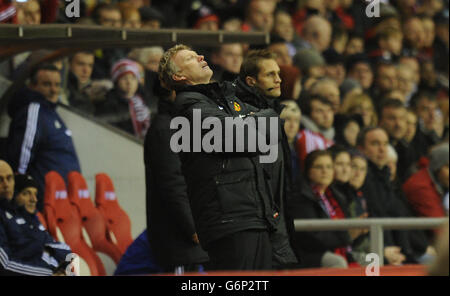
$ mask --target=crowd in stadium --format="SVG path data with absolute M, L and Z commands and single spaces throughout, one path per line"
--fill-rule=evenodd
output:
M 132 48 L 104 48 L 80 51 L 50 63 L 41 64 L 33 69 L 27 83 L 11 97 L 7 107 L 11 123 L 0 167 L 0 271 L 40 275 L 61 273 L 60 251 L 66 249 L 47 235 L 39 236 L 42 246 L 18 251 L 8 240 L 9 232 L 37 237 L 36 231 L 22 230 L 8 221 L 12 212 L 35 226 L 33 212 L 42 211 L 46 172 L 55 170 L 66 180 L 69 172 L 81 170 L 69 129 L 54 109 L 57 104 L 67 105 L 84 115 L 111 125 L 144 142 L 147 194 L 147 235 L 124 256 L 132 265 L 139 252 L 153 252 L 147 267 L 141 267 L 140 273 L 169 272 L 180 267 L 187 271 L 212 270 L 255 270 L 328 267 L 346 268 L 367 265 L 366 256 L 370 251 L 369 231 L 365 228 L 346 231 L 295 232 L 293 228 L 293 219 L 319 219 L 429 217 L 447 217 L 449 205 L 449 0 L 386 0 L 373 10 L 365 0 L 164 0 L 99 0 L 81 1 L 81 16 L 73 18 L 67 17 L 66 8 L 71 2 L 52 0 L 0 0 L 0 24 L 36 25 L 52 23 L 136 29 L 192 29 L 205 31 L 252 32 L 270 32 L 270 45 L 227 43 L 217 46 L 159 46 Z M 200 108 L 206 116 L 279 117 L 282 123 L 278 159 L 272 164 L 257 163 L 253 154 L 243 155 L 176 153 L 170 150 L 170 120 L 177 115 L 189 116 L 194 108 Z M 384 263 L 393 265 L 430 263 L 436 256 L 435 241 L 439 232 L 420 230 L 385 230 L 384 235 Z M 1 95 L 31 62 L 43 56 L 44 51 L 25 51 L 0 62 Z M 29 201 L 20 204 L 18 197 L 30 186 Z M 48 257 L 39 257 L 44 249 Z M 368 17 L 371 10 L 379 15 Z M 24 204 L 32 208 L 24 212 Z M 225 106 L 231 98 L 233 105 Z

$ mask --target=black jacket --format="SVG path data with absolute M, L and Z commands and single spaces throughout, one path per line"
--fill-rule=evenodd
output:
M 70 106 L 80 110 L 89 115 L 93 115 L 95 111 L 95 107 L 94 103 L 90 100 L 89 96 L 82 90 L 79 89 L 79 82 L 76 76 L 71 72 L 69 72 L 68 77 L 68 81 L 67 88 L 69 92 L 69 96 L 68 98 Z
M 333 252 L 334 249 L 351 245 L 352 241 L 347 231 L 308 231 L 306 232 L 296 232 L 292 238 L 292 246 L 298 258 L 301 258 L 301 263 L 302 267 L 310 268 L 315 267 L 320 267 L 323 254 L 327 251 Z M 324 210 L 318 198 L 315 197 L 310 185 L 304 179 L 298 179 L 297 184 L 302 184 L 299 187 L 295 186 L 292 198 L 288 201 L 288 213 L 294 219 L 329 219 L 328 215 Z M 347 204 L 344 197 L 337 191 L 331 188 L 334 197 L 342 208 L 346 217 L 348 217 Z
M 251 150 L 245 138 L 243 152 L 214 152 L 208 153 L 203 150 L 200 152 L 181 152 L 182 168 L 185 177 L 193 215 L 200 241 L 206 251 L 210 242 L 240 231 L 252 229 L 267 229 L 272 232 L 279 222 L 278 210 L 266 191 L 264 173 L 259 163 L 260 152 L 257 147 L 256 151 Z M 222 128 L 222 151 L 226 151 L 223 147 L 231 140 L 236 144 L 235 139 L 225 138 L 225 118 L 242 116 L 268 118 L 278 116 L 272 109 L 257 110 L 236 98 L 234 85 L 227 82 L 223 84 L 213 83 L 204 85 L 186 86 L 177 91 L 176 105 L 180 116 L 187 118 L 190 124 L 190 131 L 193 139 L 199 131 L 194 129 L 193 109 L 200 109 L 202 122 L 205 118 L 213 117 L 220 121 Z M 210 130 L 202 130 L 202 135 L 206 134 Z M 190 141 L 191 151 L 194 141 Z
M 186 184 L 181 171 L 181 162 L 178 155 L 170 150 L 170 139 L 174 132 L 170 127 L 170 122 L 173 117 L 173 104 L 166 100 L 159 100 L 159 113 L 153 120 L 144 142 L 144 156 L 146 175 L 146 203 L 148 238 L 156 259 L 161 267 L 168 268 L 180 265 L 200 263 L 208 261 L 208 256 L 200 247 L 193 242 L 192 235 L 196 232 L 187 194 Z
M 290 194 L 292 174 L 291 169 L 291 162 L 289 145 L 284 131 L 283 124 L 280 119 L 279 132 L 282 136 L 281 142 L 278 146 L 278 159 L 273 163 L 265 163 L 261 164 L 264 170 L 267 187 L 267 191 L 271 196 L 279 210 L 280 220 L 281 222 L 278 224 L 277 231 L 271 234 L 271 239 L 274 259 L 273 261 L 275 265 L 280 267 L 292 264 L 296 264 L 297 260 L 289 242 L 289 233 L 292 234 L 293 230 L 293 224 L 291 219 L 286 220 L 285 214 L 286 212 L 285 207 L 288 194 Z M 234 83 L 237 88 L 236 95 L 242 101 L 259 109 L 264 109 L 271 108 L 280 115 L 282 108 L 278 99 L 270 99 L 260 94 L 253 88 L 247 86 L 239 77 Z

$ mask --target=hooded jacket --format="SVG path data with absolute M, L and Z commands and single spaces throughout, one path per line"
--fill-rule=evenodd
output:
M 258 148 L 254 151 L 250 149 L 248 141 L 244 138 L 243 152 L 227 152 L 224 148 L 228 139 L 222 129 L 222 152 L 181 152 L 182 170 L 186 181 L 188 195 L 199 239 L 204 249 L 208 251 L 208 245 L 214 241 L 240 231 L 255 229 L 274 231 L 279 221 L 278 209 L 267 193 L 264 173 L 259 163 L 259 156 L 262 152 Z M 200 109 L 202 121 L 209 117 L 217 118 L 224 129 L 226 118 L 248 117 L 261 118 L 277 117 L 277 113 L 270 109 L 259 110 L 244 103 L 236 97 L 235 88 L 231 83 L 226 82 L 222 84 L 214 83 L 182 87 L 177 91 L 176 106 L 178 115 L 187 118 L 189 123 L 193 126 L 193 109 Z M 198 132 L 190 126 L 191 136 Z M 232 141 L 236 144 L 236 132 Z M 203 130 L 203 135 L 207 133 L 207 130 Z M 193 143 L 189 143 L 192 151 Z
M 67 176 L 69 172 L 74 171 L 80 172 L 81 171 L 78 159 L 72 139 L 72 132 L 67 128 L 62 120 L 55 110 L 57 105 L 45 99 L 45 97 L 39 93 L 26 88 L 17 93 L 12 99 L 8 106 L 8 113 L 12 120 L 9 130 L 8 141 L 8 159 L 14 171 L 23 174 L 28 174 L 32 176 L 39 185 L 38 192 L 44 192 L 45 182 L 45 175 L 50 171 L 56 171 L 67 181 Z M 42 197 L 38 199 L 38 210 L 42 210 L 43 203 Z
M 66 260 L 66 256 L 72 252 L 68 245 L 55 241 L 39 221 L 36 215 L 29 214 L 23 207 L 19 207 L 13 206 L 7 199 L 0 199 L 0 274 L 11 275 L 11 274 L 39 276 L 52 275 L 56 270 L 62 266 L 69 264 Z

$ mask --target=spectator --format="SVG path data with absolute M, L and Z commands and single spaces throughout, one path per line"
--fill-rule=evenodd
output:
M 351 56 L 356 54 L 360 54 L 364 53 L 364 37 L 358 34 L 350 34 L 346 47 L 344 51 L 344 55 L 347 56 Z
M 206 31 L 219 31 L 219 20 L 218 15 L 214 12 L 212 8 L 204 5 L 203 5 L 197 9 L 192 10 L 188 17 L 188 27 L 191 28 Z
M 294 192 L 288 206 L 290 216 L 294 219 L 345 219 L 348 215 L 345 197 L 330 187 L 333 180 L 333 160 L 329 151 L 319 151 L 311 152 L 307 157 L 305 163 L 305 181 L 298 181 L 297 184 L 303 182 L 301 187 Z M 299 258 L 302 258 L 302 266 L 309 268 L 317 267 L 346 268 L 350 265 L 354 265 L 354 259 L 348 251 L 353 239 L 361 234 L 356 232 L 336 231 L 316 231 L 314 232 L 296 232 L 293 236 L 293 248 Z
M 346 29 L 341 26 L 334 26 L 332 29 L 332 38 L 331 45 L 329 49 L 331 49 L 340 54 L 340 55 L 344 53 L 348 40 L 349 35 Z
M 273 33 L 278 36 L 282 38 L 287 44 L 289 51 L 290 56 L 294 56 L 298 49 L 300 45 L 300 40 L 294 28 L 292 19 L 291 15 L 287 12 L 283 10 L 276 10 L 274 18 L 274 22 Z
M 273 27 L 274 21 L 274 13 L 276 5 L 276 1 L 272 0 L 250 0 L 248 5 L 246 9 L 246 14 L 245 21 L 243 26 L 245 27 L 244 31 L 256 31 L 271 32 Z
M 95 56 L 93 52 L 85 51 L 76 53 L 69 58 L 69 72 L 67 88 L 69 104 L 74 107 L 81 110 L 87 114 L 93 115 L 95 110 L 95 106 L 88 94 L 86 93 L 86 89 L 90 87 L 91 83 L 91 77 L 94 65 Z
M 369 90 L 372 85 L 373 81 L 373 72 L 371 68 L 370 62 L 365 54 L 357 54 L 355 55 L 348 56 L 347 61 L 346 70 L 347 68 L 347 77 L 357 80 L 365 91 Z
M 327 49 L 328 49 L 331 43 L 332 28 L 329 22 L 324 18 L 320 16 L 315 15 L 308 18 L 305 23 L 303 28 L 301 37 L 307 42 L 306 48 L 311 48 L 311 47 L 315 49 L 321 53 Z
M 442 131 L 442 126 L 439 126 L 440 122 L 439 122 L 437 117 L 438 113 L 438 106 L 436 98 L 433 94 L 425 92 L 418 92 L 411 100 L 411 106 L 415 111 L 417 115 L 419 120 L 420 132 L 429 138 L 428 142 L 432 145 L 436 144 L 440 136 L 437 132 Z
M 442 11 L 434 17 L 436 37 L 433 44 L 433 58 L 436 70 L 440 73 L 445 73 L 448 78 L 449 68 L 449 58 L 448 60 L 449 52 L 449 15 L 448 10 Z
M 2 185 L 7 187 L 6 194 L 0 194 L 0 252 L 3 254 L 0 258 L 0 275 L 29 275 L 36 276 L 65 275 L 65 268 L 70 262 L 66 261 L 66 257 L 70 252 L 70 247 L 63 243 L 56 242 L 40 223 L 36 215 L 37 189 L 38 184 L 29 176 L 25 175 L 21 175 L 13 176 L 12 170 L 8 164 L 0 159 L 0 177 Z M 14 186 L 14 200 L 11 192 Z
M 284 131 L 285 131 L 290 150 L 291 159 L 292 175 L 292 181 L 295 181 L 301 172 L 301 165 L 299 157 L 299 153 L 297 151 L 296 145 L 299 135 L 300 124 L 301 116 L 301 111 L 296 102 L 292 100 L 285 100 L 280 102 L 286 106 L 282 111 L 280 115 L 280 119 L 284 121 Z
M 449 147 L 448 142 L 437 146 L 432 149 L 430 155 L 430 161 L 428 167 L 423 168 L 409 178 L 403 185 L 403 189 L 409 202 L 418 216 L 427 217 L 446 217 L 443 202 L 443 198 L 446 192 L 449 188 Z
M 240 32 L 242 31 L 243 23 L 243 16 L 244 12 L 237 6 L 228 6 L 219 10 L 219 18 L 221 22 L 221 26 L 220 26 L 224 31 L 233 32 Z
M 324 75 L 325 67 L 325 61 L 319 52 L 313 49 L 302 49 L 297 52 L 293 59 L 293 65 L 297 67 L 301 72 L 303 78 L 309 77 L 314 78 L 318 78 Z
M 401 31 L 389 27 L 384 30 L 378 33 L 376 37 L 377 41 L 377 48 L 369 54 L 371 58 L 383 58 L 390 61 L 395 61 L 397 57 L 402 53 L 402 47 L 403 35 Z
M 328 149 L 331 153 L 333 161 L 334 169 L 334 174 L 332 186 L 334 190 L 338 191 L 347 201 L 348 196 L 350 196 L 352 192 L 352 189 L 349 183 L 351 176 L 352 172 L 351 165 L 351 157 L 350 153 L 347 149 L 342 146 L 334 145 Z
M 334 80 L 337 84 L 339 87 L 344 82 L 346 75 L 345 65 L 343 56 L 338 53 L 333 49 L 331 48 L 327 50 L 322 54 L 324 58 L 326 63 L 325 70 L 325 76 L 326 76 Z
M 242 64 L 243 58 L 243 46 L 239 43 L 234 43 L 230 44 L 224 44 L 216 48 L 212 53 L 211 57 L 212 67 L 214 74 L 212 78 L 215 81 L 221 82 L 225 81 L 232 81 L 236 79 L 239 73 Z
M 337 84 L 334 80 L 327 78 L 322 78 L 313 84 L 310 89 L 309 92 L 311 96 L 320 96 L 328 100 L 332 105 L 332 109 L 334 114 L 336 115 L 340 108 L 340 93 L 339 88 Z
M 273 163 L 260 163 L 264 170 L 268 172 L 269 188 L 267 192 L 279 210 L 277 215 L 279 220 L 275 233 L 270 233 L 270 239 L 273 251 L 273 257 L 272 262 L 274 269 L 281 269 L 291 267 L 297 264 L 297 260 L 289 244 L 289 238 L 288 231 L 293 229 L 293 225 L 285 219 L 285 213 L 286 201 L 290 192 L 291 184 L 290 154 L 289 145 L 286 135 L 282 126 L 280 126 L 281 140 L 277 146 L 278 152 L 278 157 Z M 275 59 L 275 55 L 271 52 L 267 50 L 256 50 L 249 51 L 244 60 L 236 83 L 237 87 L 236 94 L 242 101 L 250 105 L 259 109 L 272 109 L 280 115 L 282 108 L 278 99 L 281 94 L 281 80 L 279 75 L 280 69 Z
M 150 111 L 145 103 L 146 101 L 145 95 L 139 87 L 139 83 L 140 77 L 138 65 L 133 60 L 123 59 L 114 64 L 111 70 L 111 76 L 114 83 L 114 87 L 107 95 L 106 99 L 100 103 L 96 105 L 95 116 L 102 120 L 123 130 L 143 140 L 150 124 Z
M 374 101 L 375 106 L 379 107 L 382 104 L 381 97 L 383 94 L 391 91 L 397 89 L 398 85 L 397 84 L 397 73 L 396 66 L 391 63 L 386 61 L 382 61 L 377 63 L 375 67 L 375 78 L 374 83 L 371 90 L 372 94 L 372 98 Z
M 378 122 L 377 114 L 374 107 L 371 99 L 368 95 L 362 94 L 357 94 L 352 96 L 348 96 L 343 102 L 341 106 L 341 112 L 339 113 L 352 115 L 355 114 L 359 114 L 362 118 L 364 127 L 372 126 L 376 126 Z
M 350 78 L 346 78 L 342 83 L 340 86 L 341 102 L 343 102 L 348 99 L 346 98 L 355 95 L 359 95 L 363 93 L 362 87 L 361 86 L 358 81 L 355 80 Z
M 133 29 L 138 29 L 142 27 L 141 16 L 138 9 L 128 5 L 126 6 L 122 6 L 121 9 L 121 15 L 123 26 L 124 28 Z
M 32 25 L 39 25 L 41 22 L 41 11 L 40 2 L 37 0 L 29 0 L 24 3 L 18 3 L 17 8 L 17 24 Z
M 425 46 L 426 38 L 424 29 L 423 24 L 420 19 L 421 18 L 415 17 L 411 17 L 403 22 L 403 30 L 405 45 L 405 50 L 409 52 L 414 55 L 419 53 L 421 49 Z
M 156 9 L 157 8 L 144 6 L 139 8 L 139 10 L 141 21 L 141 28 L 148 29 L 160 29 L 165 19 L 162 13 Z
M 156 262 L 163 272 L 174 272 L 176 268 L 182 266 L 185 271 L 198 271 L 199 264 L 206 263 L 209 259 L 207 253 L 202 250 L 195 227 L 189 202 L 186 183 L 182 171 L 180 157 L 170 148 L 170 142 L 175 131 L 170 128 L 171 120 L 177 115 L 174 102 L 175 96 L 167 91 L 167 96 L 159 100 L 159 112 L 153 120 L 144 142 L 144 157 L 146 176 L 146 204 L 148 239 Z
M 207 251 L 210 259 L 210 268 L 214 270 L 255 270 L 272 268 L 272 247 L 269 236 L 271 231 L 277 228 L 279 210 L 272 207 L 274 201 L 269 200 L 268 191 L 263 194 L 255 188 L 256 181 L 260 182 L 263 177 L 262 169 L 257 160 L 245 152 L 238 157 L 232 157 L 221 154 L 182 152 L 181 159 L 193 216 L 201 246 Z M 177 45 L 168 50 L 163 57 L 160 64 L 160 77 L 163 85 L 177 92 L 177 104 L 179 113 L 192 121 L 193 109 L 201 108 L 203 118 L 213 116 L 218 117 L 246 115 L 257 117 L 262 116 L 278 116 L 272 109 L 264 109 L 259 111 L 237 99 L 233 88 L 229 83 L 221 84 L 209 83 L 213 74 L 204 58 L 184 45 Z M 228 173 L 224 174 L 214 169 L 225 166 Z M 255 200 L 258 204 L 248 203 L 248 198 Z M 215 95 L 215 90 L 219 90 L 220 96 Z M 232 179 L 238 181 L 231 184 Z M 250 115 L 250 111 L 256 112 Z M 246 192 L 246 196 L 241 195 Z
M 403 101 L 405 105 L 408 105 L 412 96 L 413 95 L 416 88 L 414 81 L 414 75 L 413 70 L 410 66 L 403 64 L 399 64 L 397 67 L 397 83 L 398 81 L 397 88 L 398 90 L 401 94 L 404 99 Z
M 8 113 L 12 120 L 9 131 L 8 140 L 8 158 L 14 170 L 21 174 L 30 174 L 38 184 L 38 211 L 43 209 L 43 198 L 42 193 L 45 186 L 45 175 L 50 171 L 56 171 L 66 180 L 69 172 L 74 171 L 80 172 L 80 166 L 72 139 L 72 134 L 55 110 L 58 100 L 61 78 L 58 69 L 52 65 L 41 65 L 36 68 L 31 76 L 30 85 L 17 93 L 11 100 L 8 107 Z
M 410 144 L 414 138 L 416 134 L 417 128 L 418 119 L 416 114 L 415 114 L 413 110 L 408 108 L 407 110 L 406 119 L 407 126 L 405 136 L 404 138 L 407 143 Z
M 93 12 L 93 18 L 96 24 L 106 27 L 111 27 L 118 28 L 122 27 L 122 15 L 120 10 L 118 6 L 111 4 L 101 3 L 96 6 Z
M 418 59 L 414 56 L 413 56 L 404 55 L 399 58 L 399 65 L 405 65 L 409 66 L 413 74 L 414 90 L 415 91 L 419 84 L 421 79 L 420 74 L 420 65 Z
M 363 126 L 363 120 L 361 116 L 357 114 L 351 115 L 343 114 L 339 114 L 335 117 L 334 124 L 336 133 L 335 136 L 335 142 L 340 145 L 348 149 L 355 148 L 356 146 L 356 140 L 359 133 Z
M 319 96 L 311 96 L 304 104 L 303 111 L 304 109 L 304 114 L 302 117 L 302 124 L 306 129 L 321 135 L 326 139 L 331 142 L 333 141 L 335 135 L 335 131 L 333 125 L 334 119 L 333 106 L 331 102 L 324 98 Z
M 391 144 L 395 146 L 405 137 L 406 132 L 407 128 L 406 113 L 406 108 L 401 101 L 394 99 L 387 99 L 382 105 L 380 111 L 379 122 L 379 126 L 385 130 L 389 136 Z
M 288 66 L 292 65 L 293 61 L 289 51 L 288 43 L 279 37 L 275 36 L 271 39 L 271 43 L 268 47 L 268 49 L 276 55 L 276 60 L 279 66 L 288 65 Z
M 387 155 L 388 139 L 388 135 L 383 129 L 376 127 L 370 127 L 362 130 L 358 136 L 357 145 L 358 149 L 368 158 L 368 172 L 365 183 L 362 189 L 364 195 L 367 201 L 368 212 L 370 217 L 390 217 L 388 210 L 394 207 L 396 198 L 389 181 L 390 176 L 389 169 L 386 165 L 388 160 Z M 384 231 L 384 252 L 385 258 L 389 264 L 398 265 L 407 259 L 406 255 L 402 252 L 401 248 L 395 243 L 392 231 Z

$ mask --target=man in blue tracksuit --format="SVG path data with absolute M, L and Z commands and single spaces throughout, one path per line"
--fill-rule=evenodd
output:
M 37 190 L 35 181 L 29 175 L 18 175 L 14 177 L 12 174 L 12 170 L 6 162 L 0 160 L 0 275 L 25 275 L 34 276 L 63 275 L 67 266 L 70 262 L 68 255 L 72 252 L 68 245 L 55 241 L 40 222 L 36 215 Z M 14 187 L 14 199 L 12 193 L 11 187 Z
M 45 175 L 50 171 L 55 170 L 67 181 L 67 174 L 71 171 L 80 171 L 80 166 L 73 143 L 70 131 L 56 112 L 56 108 L 60 91 L 61 78 L 58 69 L 52 65 L 41 65 L 33 72 L 30 85 L 15 94 L 8 106 L 8 113 L 12 120 L 9 131 L 8 140 L 8 159 L 15 172 L 31 175 L 37 182 L 40 195 L 38 199 L 38 210 L 42 211 L 43 205 L 42 195 L 45 185 Z

